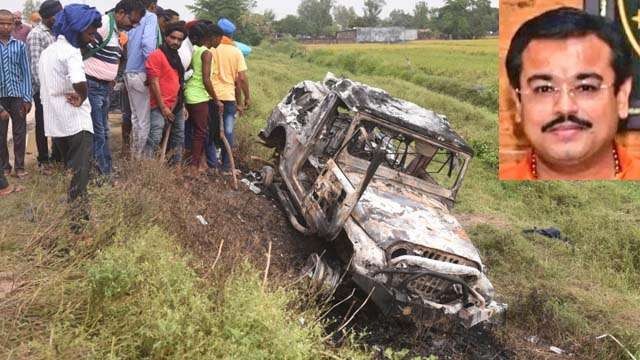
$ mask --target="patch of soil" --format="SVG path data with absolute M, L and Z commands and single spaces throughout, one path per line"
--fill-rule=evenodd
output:
M 15 274 L 7 272 L 0 272 L 0 299 L 3 299 L 13 291 L 21 286 L 23 284 L 16 283 L 15 279 Z
M 487 224 L 492 225 L 499 228 L 506 228 L 510 225 L 507 221 L 498 217 L 489 215 L 472 213 L 454 213 L 457 219 L 464 228 L 469 228 L 478 225 L 483 224 Z

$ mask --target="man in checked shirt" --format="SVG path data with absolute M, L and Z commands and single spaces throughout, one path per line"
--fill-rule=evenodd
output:
M 46 0 L 41 5 L 39 11 L 42 21 L 36 26 L 32 30 L 27 37 L 27 45 L 30 59 L 30 63 L 32 78 L 32 88 L 35 107 L 35 117 L 36 125 L 35 129 L 38 154 L 37 160 L 43 174 L 47 175 L 51 174 L 49 150 L 48 140 L 44 131 L 43 109 L 40 94 L 40 84 L 38 72 L 38 62 L 44 49 L 54 42 L 55 38 L 51 30 L 55 22 L 55 15 L 64 8 L 58 0 Z M 53 152 L 53 160 L 61 161 L 61 157 L 54 147 Z

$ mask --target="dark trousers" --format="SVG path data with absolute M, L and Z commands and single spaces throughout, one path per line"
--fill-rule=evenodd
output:
M 210 100 L 209 111 L 210 116 L 209 131 L 210 136 L 206 140 L 204 152 L 206 156 L 206 163 L 209 168 L 219 168 L 220 165 L 217 157 L 216 140 L 210 135 L 214 132 L 219 139 L 219 129 L 217 132 L 213 129 L 218 129 L 218 125 L 214 125 L 211 119 L 211 114 L 217 114 L 215 103 Z M 190 154 L 192 147 L 192 141 L 194 130 L 191 121 L 185 121 L 184 144 L 185 149 L 189 154 L 189 158 L 183 159 L 190 164 Z
M 0 167 L 0 190 L 2 190 L 8 187 L 8 182 L 4 174 L 4 169 Z
M 45 134 L 44 126 L 43 109 L 39 92 L 35 92 L 33 96 L 35 109 L 35 133 L 37 149 L 38 153 L 37 160 L 39 164 L 50 162 L 49 147 L 48 140 Z
M 209 119 L 209 106 L 207 101 L 202 103 L 194 104 L 187 104 L 187 108 L 189 115 L 189 121 L 193 129 L 192 145 L 191 152 L 191 161 L 190 166 L 199 167 L 201 159 L 203 155 L 207 139 L 209 135 L 208 131 Z
M 127 155 L 129 152 L 131 141 L 131 133 L 132 129 L 131 116 L 131 109 L 127 91 L 125 86 L 122 86 L 121 91 L 120 100 L 121 104 L 122 122 L 121 132 L 123 145 L 122 143 L 123 154 Z
M 22 110 L 23 99 L 15 97 L 5 97 L 0 99 L 0 104 L 10 115 L 12 123 L 12 129 L 14 146 L 13 146 L 15 161 L 15 170 L 24 170 L 25 166 L 26 136 L 27 129 L 26 122 L 26 115 Z M 0 166 L 7 171 L 11 171 L 12 167 L 9 161 L 9 152 L 7 147 L 8 131 L 8 120 L 4 121 L 0 119 Z
M 71 136 L 53 138 L 53 142 L 57 146 L 61 153 L 66 167 L 73 170 L 73 177 L 68 192 L 68 198 L 70 202 L 86 194 L 86 190 L 89 179 L 90 161 L 92 153 L 93 141 L 93 134 L 87 131 L 82 131 Z

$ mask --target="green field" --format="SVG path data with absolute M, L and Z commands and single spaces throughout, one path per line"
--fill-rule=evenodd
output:
M 327 67 L 340 67 L 354 74 L 386 76 L 407 81 L 461 99 L 472 104 L 496 111 L 498 90 L 497 86 L 498 62 L 496 51 L 498 45 L 497 38 L 472 41 L 467 40 L 455 41 L 421 41 L 404 44 L 344 44 L 324 46 L 308 46 L 306 50 L 306 58 L 316 64 Z
M 301 301 L 294 289 L 273 278 L 267 291 L 262 290 L 258 276 L 265 262 L 236 264 L 228 258 L 242 258 L 245 254 L 226 249 L 212 276 L 210 271 L 216 248 L 203 256 L 192 240 L 205 235 L 184 230 L 199 229 L 188 208 L 206 209 L 214 204 L 199 202 L 182 191 L 182 178 L 174 175 L 156 176 L 161 169 L 152 165 L 129 169 L 124 188 L 91 188 L 92 219 L 89 234 L 80 237 L 69 234 L 63 198 L 67 180 L 61 175 L 52 178 L 32 177 L 27 184 L 27 192 L 11 198 L 0 205 L 0 286 L 5 272 L 20 273 L 24 282 L 13 295 L 0 299 L 0 354 L 8 358 L 254 358 L 371 358 L 371 349 L 363 348 L 356 337 L 338 350 L 323 342 L 322 323 L 299 320 L 317 318 L 318 308 L 293 306 Z M 473 160 L 454 211 L 479 249 L 501 300 L 510 305 L 507 324 L 498 330 L 498 337 L 521 358 L 547 358 L 549 344 L 571 351 L 578 358 L 618 359 L 625 356 L 620 347 L 608 339 L 596 341 L 595 336 L 611 333 L 635 354 L 640 353 L 640 191 L 636 183 L 582 182 L 509 183 L 497 181 L 497 94 L 484 91 L 497 88 L 497 40 L 424 42 L 401 45 L 342 45 L 304 49 L 290 42 L 258 47 L 248 60 L 254 107 L 238 123 L 242 155 L 268 154 L 253 141 L 272 109 L 296 83 L 306 79 L 321 80 L 328 71 L 380 87 L 395 95 L 446 115 L 456 130 L 472 145 L 478 156 Z M 567 243 L 542 237 L 524 238 L 523 228 L 556 226 L 571 240 Z M 210 189 L 217 204 L 226 201 L 227 190 Z M 534 334 L 542 339 L 538 348 L 523 339 Z M 403 68 L 408 59 L 413 69 Z M 496 103 L 487 103 L 492 95 Z

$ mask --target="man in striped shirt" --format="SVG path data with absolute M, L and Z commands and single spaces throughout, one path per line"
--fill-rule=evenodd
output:
M 31 78 L 27 53 L 25 44 L 10 35 L 14 27 L 14 16 L 9 10 L 0 10 L 0 104 L 10 115 L 12 123 L 15 161 L 15 176 L 22 178 L 28 174 L 25 168 L 26 115 L 30 110 L 32 97 Z M 0 126 L 0 165 L 9 173 L 11 169 L 7 144 L 8 121 L 1 121 Z
M 110 177 L 112 169 L 112 158 L 109 146 L 109 132 L 108 115 L 111 90 L 115 82 L 122 53 L 122 49 L 119 43 L 119 29 L 129 28 L 139 23 L 141 18 L 145 13 L 145 7 L 141 0 L 122 0 L 116 4 L 113 11 L 106 14 L 102 17 L 102 26 L 98 31 L 95 43 L 89 44 L 84 50 L 84 66 L 87 79 L 88 93 L 88 99 L 91 106 L 91 116 L 93 124 L 93 158 L 100 175 Z
M 45 174 L 51 173 L 47 166 L 50 161 L 48 140 L 44 133 L 44 125 L 42 104 L 40 96 L 40 85 L 37 66 L 42 51 L 55 41 L 51 29 L 55 22 L 55 15 L 62 10 L 62 4 L 57 0 L 47 0 L 41 4 L 39 10 L 42 20 L 39 24 L 34 27 L 27 37 L 27 47 L 29 52 L 32 78 L 32 89 L 35 108 L 35 123 L 36 142 L 38 153 L 37 162 Z

